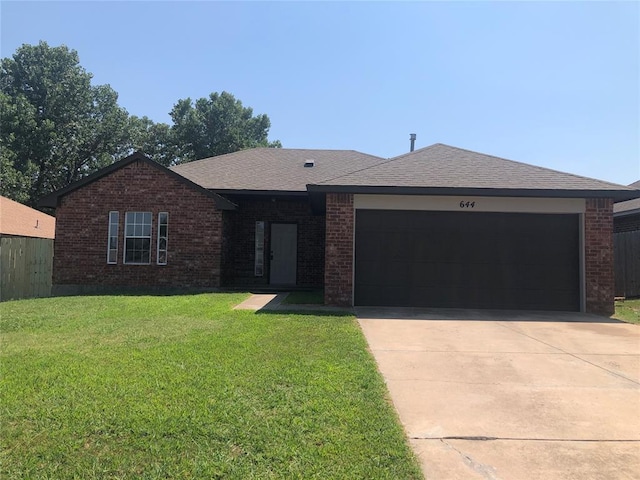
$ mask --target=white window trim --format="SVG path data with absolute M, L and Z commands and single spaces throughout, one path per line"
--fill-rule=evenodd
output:
M 157 226 L 158 230 L 157 237 L 157 242 L 156 261 L 157 265 L 167 265 L 168 257 L 168 216 L 169 218 L 168 212 L 158 212 L 158 221 Z M 166 232 L 164 236 L 165 237 L 161 236 L 160 231 L 162 225 L 160 219 L 162 215 L 166 215 Z M 161 238 L 165 238 L 165 247 L 163 250 L 165 254 L 165 261 L 163 262 L 160 261 L 160 251 L 161 253 L 160 244 Z
M 118 246 L 118 240 L 119 218 L 119 211 L 110 211 L 108 218 L 108 227 L 107 250 L 107 264 L 117 264 Z M 109 261 L 111 249 L 111 238 L 115 237 L 115 260 Z M 115 235 L 113 234 L 112 229 L 112 223 L 111 218 L 114 213 L 116 216 Z
M 123 240 L 123 264 L 128 265 L 151 265 L 151 251 L 153 228 L 153 221 L 152 212 L 146 211 L 126 211 L 125 214 L 124 225 Z M 149 262 L 126 262 L 127 244 L 127 238 L 149 238 Z M 127 213 L 150 213 L 151 215 L 150 232 L 149 236 L 127 236 Z

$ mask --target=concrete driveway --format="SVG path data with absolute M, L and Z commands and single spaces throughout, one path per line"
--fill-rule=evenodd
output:
M 640 327 L 590 315 L 510 312 L 358 308 L 355 313 L 387 384 L 398 414 L 428 480 L 477 479 L 529 480 L 540 479 L 640 479 Z

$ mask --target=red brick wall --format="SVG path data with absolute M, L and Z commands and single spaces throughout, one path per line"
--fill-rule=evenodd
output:
M 611 315 L 614 311 L 613 237 L 613 219 L 612 215 L 613 203 L 611 199 L 587 199 L 585 215 L 585 262 L 586 306 L 587 312 L 607 315 Z
M 326 197 L 326 238 L 325 261 L 325 304 L 340 306 L 352 306 L 353 282 L 354 214 L 353 194 L 339 194 L 329 193 Z
M 323 288 L 325 223 L 324 216 L 313 216 L 307 198 L 253 198 L 236 196 L 228 198 L 238 206 L 237 210 L 224 212 L 224 220 L 223 261 L 222 265 L 224 286 L 269 286 L 269 269 L 271 224 L 276 223 L 295 223 L 297 227 L 297 268 L 296 277 L 298 286 Z M 264 256 L 264 274 L 261 278 L 254 275 L 255 257 L 255 225 L 257 221 L 265 221 Z
M 57 292 L 89 291 L 119 287 L 134 287 L 207 288 L 220 286 L 220 274 L 222 212 L 216 209 L 214 199 L 203 194 L 145 162 L 136 161 L 62 197 L 61 204 L 56 210 L 56 231 L 53 282 Z M 152 211 L 151 265 L 123 264 L 124 233 L 125 215 L 127 211 Z M 157 219 L 159 212 L 169 212 L 168 241 L 168 265 L 156 265 Z M 106 264 L 109 211 L 119 211 L 119 223 L 117 264 Z

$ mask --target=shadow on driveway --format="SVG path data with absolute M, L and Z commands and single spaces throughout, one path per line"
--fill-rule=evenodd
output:
M 529 311 L 505 310 L 457 309 L 431 308 L 392 307 L 354 307 L 357 318 L 377 319 L 376 318 L 388 320 L 396 319 L 409 320 L 441 320 L 474 321 L 555 322 L 606 323 L 626 323 L 615 319 L 587 313 L 567 312 Z

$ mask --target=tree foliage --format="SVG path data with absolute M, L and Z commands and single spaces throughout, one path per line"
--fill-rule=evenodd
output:
M 127 141 L 127 112 L 117 104 L 117 93 L 107 85 L 92 86 L 90 73 L 80 66 L 77 52 L 64 46 L 51 47 L 44 41 L 35 46 L 22 45 L 11 58 L 2 59 L 0 67 L 0 160 L 2 168 L 0 179 L 1 193 L 34 206 L 41 196 L 67 185 L 112 162 Z
M 211 93 L 208 98 L 200 98 L 194 102 L 189 98 L 180 100 L 174 105 L 171 115 L 174 124 L 172 130 L 176 143 L 179 147 L 181 162 L 234 152 L 240 150 L 258 147 L 281 147 L 280 141 L 268 142 L 268 133 L 270 126 L 270 121 L 267 115 L 263 114 L 253 116 L 253 110 L 249 107 L 243 107 L 242 102 L 227 92 Z
M 129 149 L 131 152 L 136 151 L 142 151 L 146 156 L 167 167 L 174 165 L 179 162 L 179 155 L 180 151 L 176 143 L 172 129 L 168 124 L 162 123 L 155 123 L 146 116 L 141 117 L 131 116 L 129 119 L 129 132 L 130 140 Z
M 213 93 L 207 98 L 200 98 L 193 103 L 189 98 L 177 101 L 170 113 L 174 124 L 155 123 L 147 117 L 129 116 L 126 110 L 118 105 L 118 94 L 108 85 L 91 85 L 92 75 L 80 65 L 77 52 L 65 46 L 51 47 L 44 41 L 36 45 L 22 45 L 11 58 L 1 59 L 0 67 L 0 194 L 33 206 L 42 196 L 66 186 L 135 151 L 140 151 L 165 166 L 254 147 L 281 147 L 280 141 L 268 142 L 269 118 L 263 114 L 254 116 L 251 108 L 246 107 L 229 92 Z

